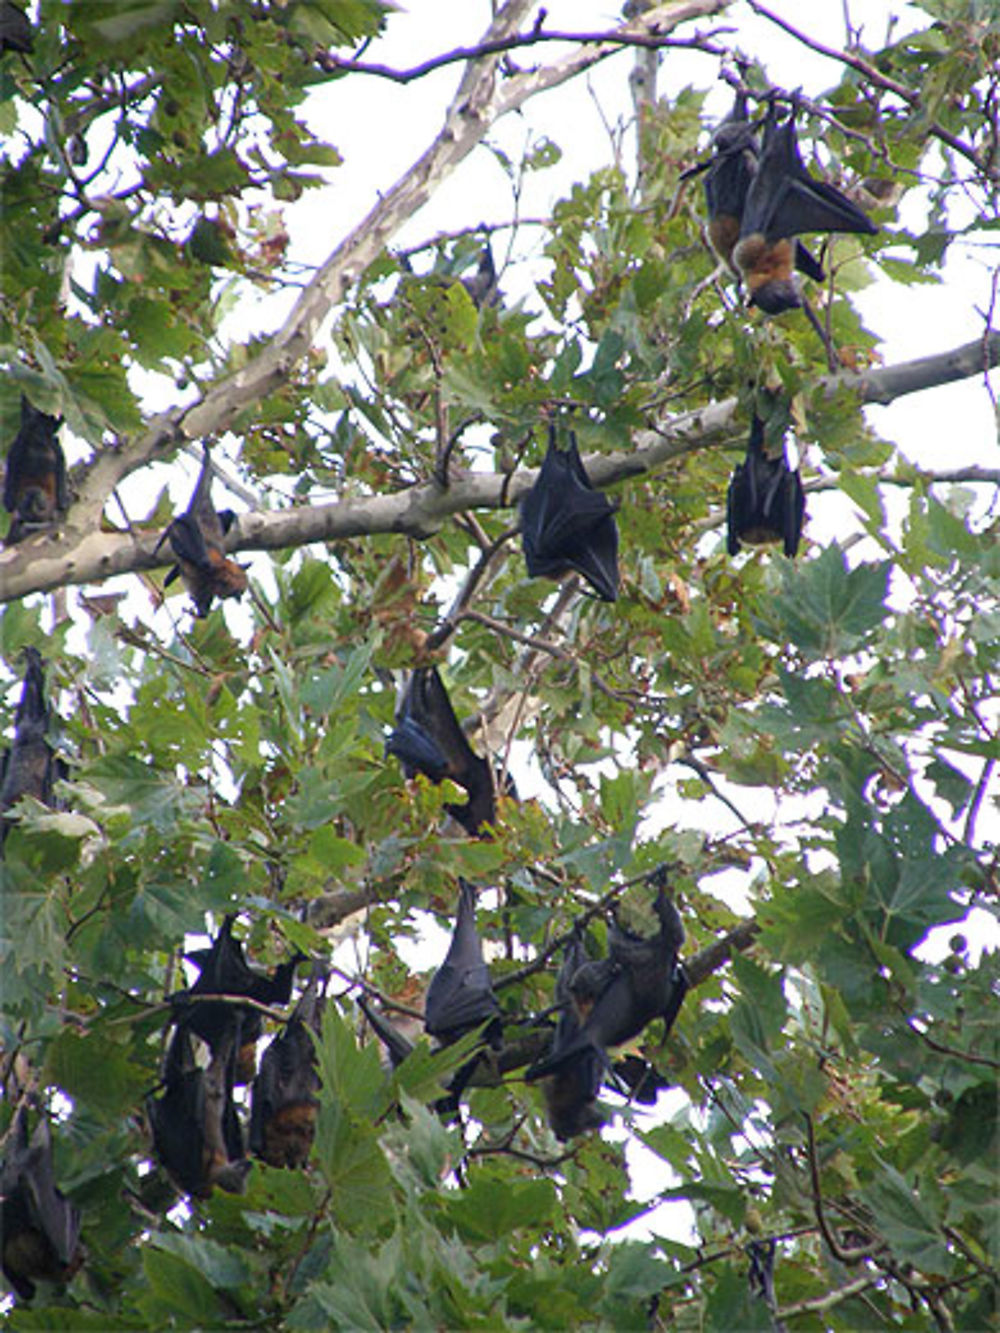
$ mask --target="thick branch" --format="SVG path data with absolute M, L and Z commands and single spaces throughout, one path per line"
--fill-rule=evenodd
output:
M 435 533 L 451 515 L 470 509 L 495 509 L 513 505 L 533 485 L 538 470 L 525 468 L 508 477 L 491 473 L 475 474 L 453 481 L 446 490 L 432 479 L 403 491 L 279 511 L 258 511 L 241 516 L 229 535 L 229 551 L 285 549 L 312 543 L 394 532 L 420 539 Z M 98 581 L 114 575 L 151 569 L 171 562 L 165 547 L 157 557 L 153 552 L 160 533 L 134 534 L 94 530 L 80 533 L 80 512 L 75 505 L 70 514 L 71 526 L 55 536 L 40 536 L 0 552 L 0 603 L 66 585 Z M 686 453 L 731 440 L 738 403 L 733 397 L 672 418 L 656 428 L 636 433 L 634 450 L 587 456 L 584 463 L 594 484 L 603 488 L 654 470 Z M 862 402 L 885 404 L 902 395 L 978 374 L 1000 363 L 1000 331 L 942 354 L 867 372 L 824 377 L 821 383 L 831 392 L 843 386 L 856 392 Z
M 482 140 L 496 120 L 523 105 L 531 97 L 562 82 L 620 47 L 614 43 L 586 48 L 585 58 L 558 62 L 549 69 L 510 79 L 502 92 L 496 92 L 495 76 L 500 57 L 495 55 L 470 62 L 446 113 L 444 126 L 431 145 L 331 254 L 302 292 L 283 326 L 271 337 L 261 352 L 234 374 L 213 384 L 197 403 L 158 415 L 140 438 L 123 449 L 103 450 L 86 472 L 74 506 L 73 521 L 83 530 L 97 529 L 106 499 L 122 479 L 183 441 L 210 437 L 229 428 L 239 412 L 264 400 L 270 392 L 287 381 L 294 365 L 308 353 L 324 320 L 383 251 L 389 240 L 431 197 L 440 184 Z M 683 4 L 661 7 L 622 28 L 622 33 L 667 33 L 683 22 L 724 9 L 730 0 L 687 0 Z M 514 33 L 532 6 L 533 0 L 507 0 L 486 32 L 480 46 L 498 42 Z

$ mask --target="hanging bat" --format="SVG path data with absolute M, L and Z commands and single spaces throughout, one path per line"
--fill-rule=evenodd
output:
M 460 894 L 452 940 L 444 960 L 430 982 L 425 1001 L 425 1030 L 446 1045 L 490 1020 L 494 1020 L 487 1032 L 487 1039 L 493 1042 L 499 1037 L 501 1026 L 499 1022 L 500 1006 L 495 997 L 475 922 L 475 887 L 464 879 L 459 878 Z
M 679 915 L 661 887 L 653 907 L 660 920 L 660 931 L 656 936 L 644 937 L 621 927 L 615 919 L 609 925 L 609 950 L 607 960 L 590 960 L 580 966 L 566 984 L 579 1025 L 578 1035 L 530 1067 L 526 1075 L 530 1081 L 560 1071 L 586 1051 L 595 1052 L 606 1066 L 606 1050 L 634 1039 L 653 1018 L 662 1017 L 669 1033 L 689 984 L 677 956 L 684 937 Z
M 36 409 L 22 393 L 20 427 L 7 457 L 4 482 L 4 506 L 13 517 L 5 542 L 8 546 L 18 543 L 26 537 L 54 526 L 69 507 L 69 497 L 65 458 L 56 434 L 63 420 Z
M 793 272 L 797 256 L 795 237 L 803 233 L 851 232 L 872 235 L 879 230 L 864 213 L 836 188 L 810 175 L 801 158 L 794 124 L 795 106 L 790 116 L 779 124 L 777 104 L 772 100 L 766 114 L 758 164 L 746 195 L 739 237 L 731 255 L 746 283 L 749 302 L 770 315 L 801 306 L 802 300 Z
M 445 808 L 472 837 L 478 835 L 484 824 L 493 824 L 496 815 L 494 782 L 489 763 L 474 753 L 460 725 L 436 668 L 422 666 L 411 673 L 397 711 L 394 729 L 386 742 L 385 753 L 400 758 L 407 779 L 421 773 L 434 783 L 449 779 L 465 789 L 469 799 L 464 805 L 446 804 Z
M 50 717 L 46 702 L 43 660 L 37 650 L 29 646 L 24 649 L 26 668 L 20 700 L 15 717 L 15 736 L 12 744 L 0 758 L 0 813 L 10 810 L 22 796 L 28 795 L 49 806 L 54 804 L 53 783 L 69 774 L 64 762 L 58 758 L 46 738 Z M 0 820 L 0 843 L 2 843 L 10 826 L 6 820 Z
M 193 951 L 186 956 L 199 968 L 199 977 L 193 986 L 170 997 L 175 1013 L 188 1029 L 208 1043 L 214 1053 L 231 1029 L 234 1013 L 240 1018 L 240 1042 L 235 1057 L 234 1079 L 237 1084 L 247 1084 L 253 1079 L 256 1068 L 256 1045 L 263 1032 L 263 1018 L 258 1010 L 226 1001 L 191 1003 L 192 997 L 216 995 L 243 996 L 265 1005 L 285 1005 L 290 1000 L 295 968 L 304 956 L 297 953 L 293 958 L 277 966 L 270 976 L 257 972 L 247 964 L 242 944 L 231 936 L 235 915 L 227 915 L 211 948 Z
M 228 1029 L 219 1036 L 207 1069 L 197 1063 L 191 1031 L 183 1021 L 175 1027 L 164 1066 L 163 1091 L 159 1097 L 147 1097 L 146 1108 L 156 1156 L 177 1187 L 194 1198 L 208 1198 L 216 1185 L 228 1193 L 243 1193 L 251 1164 L 244 1155 L 243 1136 L 232 1095 L 236 1053 L 240 1038 L 240 1016 L 230 1010 Z
M 45 1118 L 39 1120 L 29 1140 L 26 1109 L 23 1105 L 16 1113 L 9 1131 L 4 1161 L 0 1170 L 0 1228 L 3 1273 L 21 1300 L 31 1300 L 36 1292 L 35 1283 L 40 1280 L 64 1283 L 70 1279 L 83 1261 L 83 1252 L 79 1242 L 80 1212 L 55 1185 L 50 1125 Z
M 558 1139 L 564 1141 L 604 1124 L 604 1119 L 596 1100 L 605 1073 L 605 1063 L 602 1053 L 591 1045 L 577 1046 L 581 1028 L 581 1011 L 576 1007 L 570 987 L 572 980 L 589 961 L 584 948 L 581 932 L 577 929 L 567 945 L 554 993 L 561 1012 L 549 1056 L 556 1060 L 556 1068 L 543 1082 L 542 1089 L 546 1104 L 549 1125 Z M 562 1053 L 574 1047 L 578 1047 L 569 1060 L 561 1061 Z
M 245 568 L 225 555 L 225 537 L 236 518 L 232 510 L 216 511 L 211 500 L 212 469 L 209 448 L 205 444 L 202 470 L 186 513 L 173 520 L 157 544 L 156 551 L 168 539 L 177 563 L 168 573 L 164 581 L 167 586 L 180 576 L 193 598 L 197 618 L 208 616 L 214 598 L 225 599 L 242 595 L 248 585 Z
M 500 298 L 498 279 L 491 247 L 488 238 L 484 244 L 476 271 L 472 276 L 462 279 L 462 285 L 477 308 L 481 309 L 485 306 L 495 306 L 499 304 Z
M 580 573 L 601 599 L 612 602 L 617 599 L 619 578 L 617 557 L 618 535 L 614 506 L 603 493 L 593 488 L 580 459 L 575 435 L 570 431 L 567 450 L 557 449 L 555 424 L 550 422 L 548 449 L 535 484 L 520 502 L 523 548 L 529 577 L 560 578 L 572 569 Z
M 752 1240 L 746 1247 L 749 1264 L 747 1279 L 750 1294 L 764 1302 L 773 1318 L 777 1305 L 774 1283 L 774 1268 L 777 1244 L 773 1237 L 766 1240 Z M 786 1324 L 780 1320 L 775 1320 L 773 1326 L 776 1333 L 786 1333 Z
M 779 457 L 769 457 L 764 448 L 764 425 L 755 412 L 752 419 L 745 460 L 734 468 L 727 495 L 727 550 L 730 555 L 738 554 L 742 544 L 753 546 L 782 541 L 785 555 L 793 558 L 797 552 L 805 513 L 805 498 L 799 470 L 789 468 L 783 449 Z
M 318 1100 L 315 1094 L 320 1085 L 315 1049 L 308 1028 L 319 1034 L 325 998 L 319 993 L 320 976 L 314 972 L 283 1032 L 274 1038 L 263 1054 L 259 1071 L 252 1083 L 249 1143 L 251 1152 L 273 1167 L 301 1167 L 307 1162 L 315 1134 Z
M 708 218 L 709 239 L 717 255 L 738 278 L 741 274 L 733 258 L 733 251 L 740 237 L 747 197 L 758 168 L 760 146 L 747 114 L 746 94 L 741 92 L 736 96 L 732 113 L 718 126 L 712 141 L 713 153 L 709 161 L 683 174 L 687 176 L 699 170 L 705 170 L 704 185 Z M 795 241 L 794 267 L 816 281 L 824 278 L 822 266 L 799 241 Z

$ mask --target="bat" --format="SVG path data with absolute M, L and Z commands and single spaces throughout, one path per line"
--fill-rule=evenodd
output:
M 5 1159 L 0 1170 L 0 1235 L 2 1239 L 2 1271 L 21 1300 L 31 1301 L 36 1292 L 36 1282 L 40 1280 L 64 1283 L 70 1279 L 83 1261 L 83 1252 L 79 1242 L 80 1212 L 55 1185 L 50 1126 L 45 1118 L 39 1120 L 29 1141 L 26 1110 L 23 1105 L 17 1112 L 10 1128 Z
M 462 285 L 477 308 L 481 309 L 485 306 L 495 306 L 499 304 L 500 298 L 498 279 L 491 247 L 487 239 L 483 247 L 476 271 L 472 276 L 462 279 Z
M 548 1123 L 558 1139 L 564 1142 L 605 1122 L 596 1100 L 605 1073 L 605 1063 L 602 1053 L 589 1044 L 582 1047 L 567 1061 L 561 1062 L 562 1053 L 577 1044 L 581 1028 L 581 1017 L 570 988 L 571 981 L 589 961 L 584 948 L 581 931 L 576 930 L 566 946 L 563 963 L 556 983 L 555 996 L 562 1009 L 549 1055 L 557 1059 L 557 1068 L 543 1081 L 542 1090 L 546 1102 Z
M 243 1136 L 232 1095 L 236 1053 L 240 1038 L 240 1014 L 230 1011 L 228 1029 L 218 1040 L 206 1069 L 197 1062 L 191 1031 L 184 1021 L 176 1025 L 165 1060 L 162 1096 L 147 1098 L 146 1109 L 156 1156 L 176 1186 L 183 1192 L 197 1198 L 207 1199 L 216 1185 L 228 1193 L 243 1193 L 251 1164 L 244 1155 Z
M 252 1153 L 274 1167 L 301 1167 L 307 1162 L 315 1134 L 318 1100 L 315 1094 L 320 1085 L 314 1045 L 307 1028 L 319 1034 L 325 999 L 319 992 L 320 975 L 313 974 L 283 1032 L 274 1038 L 263 1054 L 259 1070 L 252 1083 L 249 1145 Z
M 256 971 L 247 964 L 242 944 L 232 937 L 232 927 L 236 915 L 226 916 L 216 938 L 209 949 L 192 951 L 187 957 L 199 968 L 199 977 L 193 986 L 170 997 L 172 1006 L 189 1031 L 208 1043 L 214 1054 L 231 1030 L 234 1012 L 240 1019 L 240 1043 L 235 1058 L 234 1078 L 237 1084 L 249 1083 L 253 1079 L 256 1068 L 256 1044 L 262 1035 L 263 1021 L 259 1011 L 227 1001 L 190 1003 L 192 998 L 211 995 L 244 996 L 265 1005 L 285 1005 L 290 1000 L 295 968 L 304 956 L 297 953 L 293 958 L 279 965 L 270 977 Z
M 0 759 L 0 813 L 10 810 L 23 796 L 28 795 L 49 806 L 53 806 L 53 783 L 69 774 L 64 762 L 56 756 L 46 737 L 50 716 L 45 697 L 44 663 L 37 649 L 29 646 L 24 649 L 26 667 L 20 701 L 15 716 L 15 736 L 12 744 Z M 11 826 L 5 819 L 0 824 L 0 844 Z
M 752 419 L 745 460 L 735 467 L 727 492 L 727 551 L 731 556 L 738 553 L 742 544 L 753 546 L 782 541 L 785 556 L 794 557 L 798 549 L 805 512 L 805 498 L 799 470 L 790 470 L 783 449 L 779 457 L 770 458 L 764 449 L 764 424 L 755 413 Z
M 430 982 L 425 999 L 425 1030 L 446 1045 L 490 1020 L 487 1038 L 495 1045 L 500 1033 L 500 1006 L 494 994 L 475 923 L 475 887 L 464 879 L 459 878 L 460 894 L 452 940 L 444 960 Z
M 4 506 L 13 517 L 5 542 L 8 546 L 54 526 L 70 505 L 65 458 L 56 434 L 63 420 L 36 409 L 22 393 L 20 427 L 7 456 L 4 481 Z
M 757 168 L 747 190 L 738 240 L 731 256 L 746 283 L 749 303 L 772 315 L 801 306 L 803 302 L 793 272 L 797 255 L 795 236 L 804 233 L 848 232 L 872 235 L 879 231 L 867 216 L 838 189 L 810 175 L 801 158 L 794 125 L 795 107 L 789 117 L 779 124 L 777 104 L 772 100 L 766 114 Z
M 248 585 L 245 568 L 225 555 L 225 537 L 236 518 L 232 510 L 216 511 L 211 500 L 212 469 L 209 448 L 205 444 L 202 470 L 186 513 L 175 518 L 157 543 L 156 552 L 167 539 L 177 562 L 164 579 L 167 586 L 180 576 L 192 597 L 197 618 L 208 616 L 214 598 L 223 599 L 242 596 Z
M 749 1264 L 747 1279 L 750 1294 L 764 1302 L 773 1316 L 778 1304 L 774 1288 L 774 1268 L 777 1244 L 773 1237 L 766 1240 L 752 1240 L 746 1247 Z M 786 1333 L 786 1324 L 780 1320 L 774 1320 L 775 1333 Z
M 601 599 L 614 603 L 618 593 L 618 535 L 614 506 L 603 493 L 593 488 L 581 461 L 574 433 L 569 432 L 569 444 L 566 450 L 557 449 L 555 424 L 550 422 L 547 453 L 534 486 L 520 501 L 523 546 L 528 576 L 559 578 L 571 570 L 580 573 Z
M 737 93 L 732 112 L 718 127 L 712 141 L 713 154 L 707 163 L 693 170 L 705 170 L 704 185 L 708 218 L 709 239 L 717 255 L 738 278 L 741 274 L 733 258 L 733 251 L 740 237 L 747 197 L 758 168 L 760 145 L 748 117 L 746 94 Z M 818 282 L 824 278 L 822 266 L 800 242 L 795 241 L 794 267 Z
M 472 837 L 478 835 L 484 824 L 493 824 L 496 815 L 494 782 L 489 763 L 473 751 L 460 725 L 436 667 L 420 667 L 411 673 L 397 711 L 394 729 L 386 741 L 385 753 L 400 758 L 406 778 L 412 778 L 420 772 L 435 784 L 449 778 L 467 792 L 468 800 L 464 805 L 446 804 L 445 808 Z
M 606 1050 L 634 1039 L 654 1018 L 663 1017 L 667 1033 L 675 1020 L 689 983 L 677 956 L 685 934 L 679 916 L 661 886 L 653 907 L 660 921 L 660 933 L 646 938 L 620 926 L 616 919 L 609 924 L 609 950 L 606 960 L 589 960 L 578 967 L 566 985 L 579 1026 L 578 1034 L 529 1068 L 525 1075 L 530 1081 L 560 1071 L 585 1052 L 596 1052 L 603 1064 L 607 1064 Z

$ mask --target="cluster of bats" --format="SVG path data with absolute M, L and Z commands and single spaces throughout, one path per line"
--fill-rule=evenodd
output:
M 156 1156 L 178 1189 L 196 1198 L 244 1188 L 252 1154 L 280 1168 L 305 1165 L 314 1139 L 319 1079 L 312 1033 L 319 1033 L 325 998 L 317 967 L 283 1028 L 257 1060 L 264 1008 L 289 1004 L 299 954 L 267 976 L 250 967 L 228 916 L 210 948 L 187 955 L 200 972 L 195 984 L 171 997 L 171 1017 L 160 1086 L 147 1100 L 146 1113 Z M 555 986 L 557 1019 L 545 1053 L 528 1066 L 524 1078 L 541 1084 L 551 1129 L 564 1142 L 605 1122 L 597 1097 L 604 1083 L 650 1104 L 663 1083 L 653 1067 L 636 1054 L 613 1060 L 608 1051 L 633 1041 L 658 1017 L 670 1031 L 689 985 L 679 955 L 685 932 L 661 881 L 653 907 L 661 927 L 653 936 L 638 935 L 611 916 L 605 957 L 589 955 L 582 923 L 570 935 Z M 799 155 L 792 114 L 782 121 L 772 98 L 759 141 L 742 95 L 713 138 L 711 157 L 692 171 L 704 172 L 710 239 L 719 256 L 746 285 L 749 302 L 770 315 L 804 305 L 795 270 L 819 280 L 823 268 L 796 238 L 802 233 L 875 232 L 872 222 L 839 191 L 809 174 Z M 557 578 L 575 570 L 601 600 L 616 601 L 619 583 L 616 507 L 588 478 L 572 431 L 563 449 L 551 422 L 548 449 L 534 487 L 519 501 L 524 553 L 529 576 Z M 43 1115 L 29 1137 L 27 1109 L 21 1105 L 10 1125 L 0 1177 L 3 1271 L 20 1297 L 31 1299 L 36 1279 L 66 1281 L 81 1261 L 79 1212 L 54 1185 L 50 1127 Z M 496 815 L 497 774 L 469 743 L 435 667 L 412 670 L 403 690 L 385 752 L 400 759 L 405 776 L 455 782 L 467 799 L 445 808 L 471 837 L 487 836 Z M 476 889 L 462 879 L 451 944 L 426 993 L 423 1029 L 442 1048 L 477 1030 L 482 1045 L 451 1078 L 437 1109 L 452 1114 L 481 1061 L 503 1046 L 506 1018 L 496 997 L 476 926 Z M 743 544 L 780 542 L 789 557 L 797 551 L 805 511 L 800 474 L 765 448 L 765 424 L 754 412 L 745 458 L 734 470 L 727 498 L 727 549 L 735 555 Z M 20 427 L 7 459 L 2 500 L 12 518 L 6 542 L 13 545 L 59 524 L 70 503 L 65 461 L 57 436 L 61 422 L 22 398 Z M 168 541 L 176 562 L 165 582 L 182 577 L 202 618 L 215 600 L 239 596 L 248 588 L 245 569 L 226 555 L 225 541 L 235 515 L 214 509 L 211 498 L 212 466 L 206 446 L 202 469 L 187 511 L 172 520 L 156 549 Z M 0 842 L 9 826 L 3 816 L 26 795 L 52 807 L 54 784 L 66 771 L 47 738 L 50 722 L 41 656 L 29 647 L 13 742 L 0 761 Z M 362 996 L 358 1004 L 395 1067 L 414 1049 L 411 1040 Z M 496 299 L 496 276 L 491 256 L 481 264 L 469 293 L 479 304 Z M 250 1087 L 249 1132 L 245 1135 L 233 1090 Z

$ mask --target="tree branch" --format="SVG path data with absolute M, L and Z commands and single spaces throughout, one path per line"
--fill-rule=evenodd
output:
M 524 469 L 512 474 L 478 473 L 453 481 L 447 489 L 432 479 L 401 491 L 324 504 L 242 514 L 227 536 L 228 551 L 270 550 L 393 532 L 420 539 L 433 535 L 450 516 L 468 509 L 494 509 L 514 506 L 536 481 L 538 469 Z M 99 531 L 99 516 L 94 516 L 92 530 L 84 531 L 79 505 L 72 506 L 68 528 L 54 535 L 42 534 L 0 552 L 0 603 L 66 585 L 90 582 L 172 563 L 168 552 L 153 554 L 160 532 L 139 534 Z M 731 398 L 678 415 L 635 435 L 635 449 L 587 456 L 584 462 L 592 482 L 601 489 L 649 472 L 680 456 L 731 440 L 739 400 Z M 854 372 L 822 377 L 819 382 L 830 393 L 844 387 L 856 393 L 862 403 L 886 404 L 906 394 L 967 378 L 1000 364 L 1000 331 L 990 331 L 983 339 L 928 357 L 859 374 Z M 146 437 L 153 455 L 181 437 L 181 425 L 165 413 L 157 430 Z M 109 451 L 98 459 L 88 481 L 101 469 L 110 475 L 120 451 Z M 93 513 L 93 506 L 84 505 L 83 514 Z

